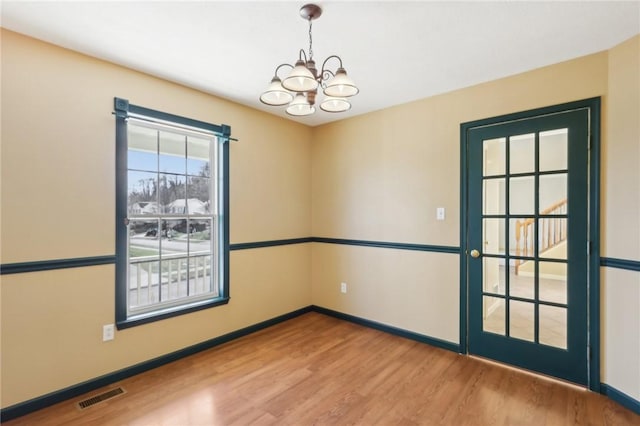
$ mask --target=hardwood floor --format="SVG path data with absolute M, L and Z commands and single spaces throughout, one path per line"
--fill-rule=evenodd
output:
M 306 425 L 312 424 L 411 425 L 640 425 L 640 416 L 601 395 L 540 377 L 356 325 L 317 313 L 309 313 L 302 316 L 79 397 L 8 422 L 5 426 L 28 425 Z M 127 393 L 80 411 L 75 402 L 118 386 L 123 387 Z

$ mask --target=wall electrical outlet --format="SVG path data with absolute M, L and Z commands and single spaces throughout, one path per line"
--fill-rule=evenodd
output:
M 106 324 L 108 325 L 103 325 L 103 341 L 109 341 L 114 339 L 115 330 L 114 328 L 114 324 Z
M 347 283 L 343 282 L 341 284 L 340 290 L 341 288 L 341 293 L 347 293 Z

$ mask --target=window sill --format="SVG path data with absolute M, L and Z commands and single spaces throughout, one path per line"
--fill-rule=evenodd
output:
M 229 297 L 221 297 L 183 306 L 177 307 L 171 309 L 131 316 L 124 320 L 115 322 L 117 329 L 120 330 L 146 324 L 181 315 L 226 304 L 230 301 Z

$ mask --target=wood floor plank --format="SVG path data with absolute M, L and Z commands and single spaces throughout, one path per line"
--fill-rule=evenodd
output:
M 549 425 L 640 425 L 640 416 L 601 395 L 563 383 L 430 346 L 316 313 L 310 313 L 111 385 L 70 401 L 63 402 L 6 423 L 7 426 L 28 425 L 224 425 L 474 425 Z M 125 394 L 83 410 L 75 408 L 75 402 L 118 386 L 126 388 Z

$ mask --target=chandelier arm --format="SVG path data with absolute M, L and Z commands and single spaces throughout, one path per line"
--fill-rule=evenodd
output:
M 293 69 L 294 67 L 293 65 L 286 63 L 282 63 L 284 64 L 280 64 L 277 68 L 276 66 L 275 75 L 277 78 L 278 74 L 278 73 L 281 67 L 282 68 L 283 66 L 287 66 Z
M 305 65 L 308 61 L 306 53 L 304 50 L 305 49 L 300 49 L 299 54 L 299 59 L 301 60 L 305 59 L 304 60 Z
M 341 58 L 337 55 L 332 55 L 328 57 L 323 61 L 323 62 L 321 70 L 320 75 L 324 76 L 324 73 L 328 71 L 331 72 L 327 69 L 325 69 L 326 62 L 327 63 L 330 59 L 334 58 L 338 59 L 339 63 L 339 67 L 342 68 L 343 66 Z M 330 74 L 334 75 L 333 73 Z
M 325 81 L 329 80 L 330 78 L 335 77 L 335 75 L 331 70 L 327 69 L 326 70 L 322 70 L 320 74 L 319 75 L 319 81 L 323 88 L 327 87 L 326 86 Z

